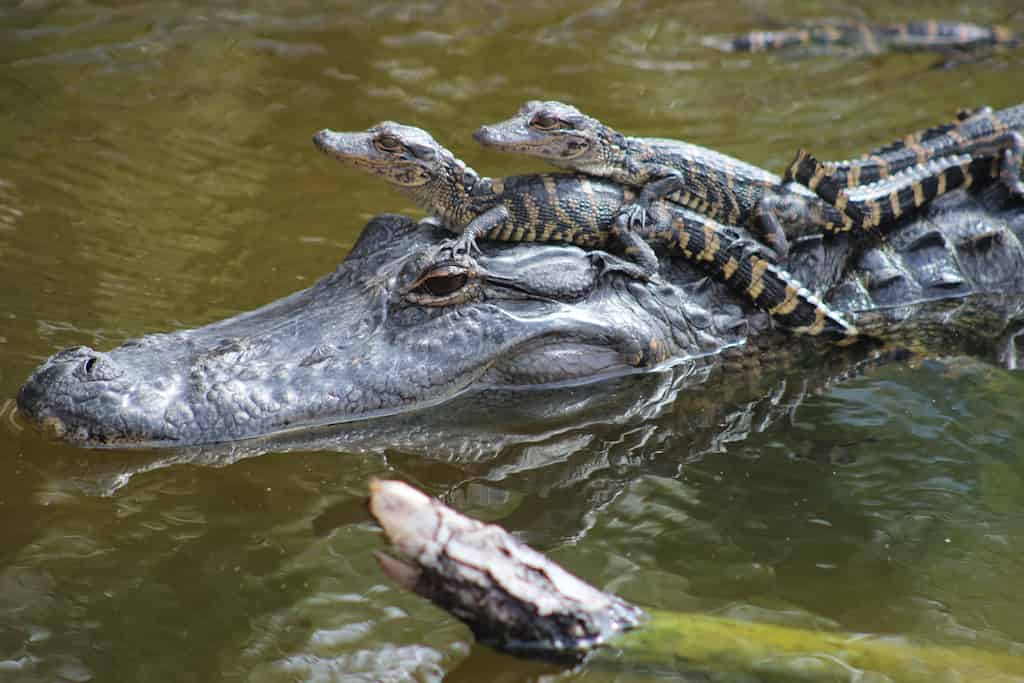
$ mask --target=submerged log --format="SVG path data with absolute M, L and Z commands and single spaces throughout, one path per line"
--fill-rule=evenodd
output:
M 596 589 L 511 536 L 499 526 L 483 524 L 458 513 L 409 486 L 400 482 L 375 480 L 370 483 L 370 511 L 392 543 L 408 560 L 377 553 L 379 565 L 396 583 L 428 599 L 466 623 L 480 641 L 505 651 L 531 653 L 540 656 L 575 658 L 640 623 L 643 611 L 625 601 Z
M 379 566 L 399 585 L 426 598 L 466 623 L 480 641 L 516 655 L 578 662 L 591 656 L 596 647 L 608 644 L 625 653 L 624 661 L 658 664 L 685 662 L 686 667 L 704 671 L 783 675 L 788 679 L 856 681 L 870 680 L 931 683 L 938 681 L 975 681 L 1024 683 L 1024 657 L 972 648 L 913 644 L 901 638 L 803 629 L 741 621 L 706 615 L 644 610 L 584 582 L 519 541 L 502 528 L 471 519 L 401 482 L 374 480 L 370 485 L 370 510 L 401 557 L 378 553 Z

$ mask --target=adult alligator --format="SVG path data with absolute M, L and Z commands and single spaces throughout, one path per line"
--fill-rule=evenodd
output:
M 20 410 L 62 438 L 84 445 L 177 445 L 231 441 L 314 425 L 354 420 L 426 407 L 482 387 L 539 387 L 583 382 L 648 369 L 671 360 L 687 358 L 726 370 L 789 361 L 799 347 L 822 348 L 817 341 L 800 342 L 773 327 L 766 313 L 681 259 L 662 258 L 655 278 L 640 277 L 615 257 L 567 246 L 481 243 L 485 253 L 464 253 L 454 259 L 445 229 L 396 216 L 373 218 L 340 267 L 311 287 L 256 310 L 197 329 L 145 336 L 105 353 L 81 346 L 59 351 L 34 372 L 18 394 Z M 807 238 L 796 244 L 789 263 L 792 275 L 828 294 L 825 300 L 875 338 L 909 341 L 916 349 L 1006 351 L 1007 362 L 1015 362 L 1013 339 L 1024 316 L 1024 204 L 995 183 L 983 191 L 951 193 L 914 221 L 897 227 L 885 248 L 856 253 L 846 239 Z

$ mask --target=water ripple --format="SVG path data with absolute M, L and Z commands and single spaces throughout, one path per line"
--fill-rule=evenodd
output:
M 308 138 L 323 126 L 356 129 L 387 118 L 427 128 L 488 176 L 547 168 L 542 163 L 480 150 L 467 137 L 481 123 L 507 117 L 527 98 L 567 99 L 628 133 L 682 137 L 780 170 L 800 145 L 826 156 L 852 156 L 913 129 L 946 120 L 958 106 L 1004 105 L 1019 97 L 1020 65 L 969 64 L 953 74 L 931 70 L 932 58 L 887 54 L 866 59 L 723 55 L 702 48 L 700 37 L 757 29 L 748 5 L 712 2 L 539 0 L 516 3 L 282 0 L 107 3 L 30 1 L 0 6 L 0 155 L 0 431 L 8 440 L 0 459 L 0 503 L 6 520 L 0 540 L 0 670 L 22 680 L 439 680 L 467 655 L 469 635 L 460 624 L 384 582 L 372 559 L 380 534 L 367 524 L 361 503 L 369 476 L 404 476 L 510 528 L 597 582 L 645 604 L 802 626 L 886 632 L 1022 652 L 1021 600 L 1010 587 L 1024 574 L 1020 405 L 1024 384 L 1016 374 L 958 360 L 885 370 L 832 387 L 802 367 L 739 387 L 694 369 L 688 379 L 658 376 L 614 386 L 582 423 L 566 424 L 563 403 L 515 428 L 500 420 L 486 433 L 420 421 L 383 446 L 371 424 L 340 453 L 264 453 L 270 446 L 241 446 L 229 452 L 85 452 L 45 442 L 17 420 L 13 395 L 34 364 L 59 347 L 84 343 L 106 348 L 131 335 L 204 323 L 274 299 L 334 268 L 369 214 L 412 208 L 391 189 L 314 153 Z M 915 18 L 936 8 L 876 3 L 864 11 L 885 20 Z M 1009 1 L 953 8 L 980 23 L 1017 9 Z M 768 15 L 797 19 L 819 7 L 781 2 Z M 517 663 L 485 654 L 482 670 L 521 673 Z

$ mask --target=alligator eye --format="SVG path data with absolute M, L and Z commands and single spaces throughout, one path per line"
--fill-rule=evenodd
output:
M 392 153 L 402 151 L 403 146 L 400 140 L 396 137 L 392 135 L 382 135 L 375 138 L 374 141 L 375 146 L 382 151 Z
M 422 145 L 415 145 L 410 148 L 413 154 L 419 159 L 426 161 L 433 161 L 435 158 L 435 152 L 432 148 Z
M 463 288 L 468 281 L 468 275 L 464 273 L 440 273 L 442 274 L 433 275 L 424 280 L 417 289 L 422 292 L 435 297 L 447 297 Z
M 530 122 L 530 126 L 542 130 L 551 130 L 557 128 L 561 123 L 559 119 L 550 113 L 545 112 L 541 112 L 535 115 L 534 115 Z
M 440 307 L 462 304 L 475 298 L 480 292 L 480 281 L 473 269 L 457 262 L 448 261 L 436 264 L 423 271 L 412 283 L 402 289 L 402 296 L 405 301 L 423 306 Z

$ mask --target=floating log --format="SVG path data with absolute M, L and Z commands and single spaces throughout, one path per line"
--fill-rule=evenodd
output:
M 574 663 L 600 661 L 599 646 L 610 645 L 623 654 L 619 661 L 641 664 L 684 664 L 689 669 L 709 672 L 741 672 L 815 681 L 889 681 L 903 683 L 935 683 L 939 681 L 984 681 L 988 683 L 1024 683 L 1024 657 L 972 648 L 916 644 L 898 637 L 809 630 L 705 615 L 642 609 L 594 587 L 522 543 L 501 527 L 472 520 L 402 482 L 375 480 L 370 483 L 370 510 L 401 557 L 378 552 L 380 568 L 397 584 L 428 599 L 466 623 L 481 642 L 518 656 L 539 657 Z

